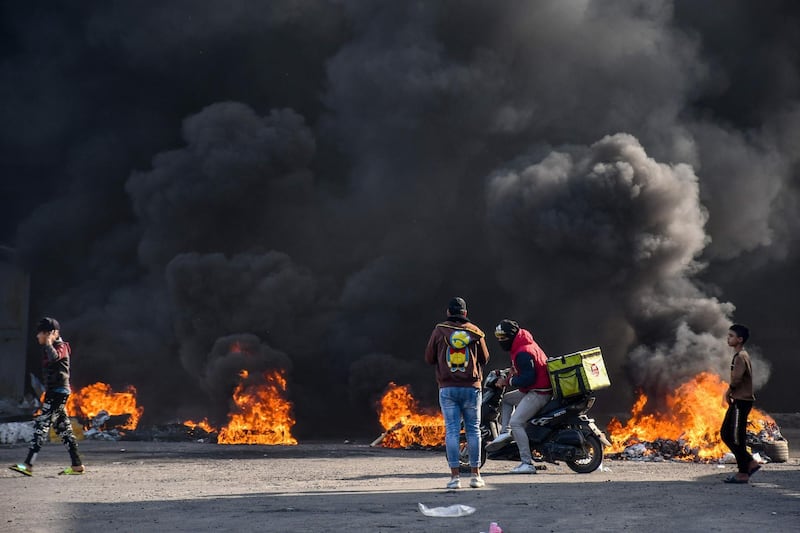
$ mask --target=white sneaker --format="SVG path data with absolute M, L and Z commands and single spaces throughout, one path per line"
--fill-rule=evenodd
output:
M 478 476 L 473 476 L 470 481 L 470 487 L 473 488 L 480 488 L 485 486 L 485 483 L 479 474 Z
M 536 474 L 536 468 L 532 464 L 523 462 L 515 468 L 511 470 L 511 473 L 516 474 Z
M 511 431 L 500 433 L 497 437 L 486 445 L 486 450 L 491 451 L 499 448 L 504 444 L 513 438 Z
M 446 488 L 449 489 L 460 489 L 461 487 L 460 478 L 451 478 L 451 480 L 447 483 Z

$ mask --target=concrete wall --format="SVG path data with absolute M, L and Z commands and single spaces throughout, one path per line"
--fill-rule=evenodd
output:
M 23 394 L 26 381 L 26 348 L 29 336 L 28 325 L 29 299 L 29 275 L 18 268 L 12 261 L 9 253 L 0 253 L 0 398 L 21 399 Z

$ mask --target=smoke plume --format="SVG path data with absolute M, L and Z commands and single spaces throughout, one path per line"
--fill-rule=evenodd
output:
M 602 410 L 626 409 L 635 388 L 660 397 L 701 370 L 728 375 L 727 327 L 734 321 L 751 325 L 755 371 L 761 407 L 785 411 L 798 361 L 790 355 L 796 339 L 798 188 L 800 125 L 799 9 L 785 0 L 765 9 L 748 2 L 604 1 L 377 3 L 356 1 L 278 0 L 265 7 L 246 2 L 166 1 L 144 6 L 99 2 L 55 6 L 46 12 L 22 4 L 0 7 L 0 164 L 4 200 L 1 241 L 16 248 L 21 265 L 32 273 L 31 315 L 57 315 L 75 349 L 73 384 L 78 387 L 97 381 L 137 386 L 147 422 L 208 416 L 223 421 L 240 370 L 285 369 L 299 438 L 361 431 L 371 435 L 377 426 L 374 404 L 390 381 L 409 384 L 423 403 L 436 405 L 435 383 L 421 353 L 450 296 L 465 297 L 471 318 L 487 332 L 505 316 L 519 320 L 551 355 L 601 345 L 614 383 L 597 404 Z M 505 367 L 507 357 L 490 338 L 491 368 Z
M 708 215 L 700 202 L 698 179 L 690 166 L 661 164 L 649 157 L 639 142 L 630 135 L 618 134 L 604 138 L 588 148 L 552 152 L 539 162 L 529 163 L 523 160 L 492 175 L 488 185 L 490 227 L 505 238 L 495 243 L 500 254 L 504 248 L 519 250 L 501 272 L 509 290 L 521 290 L 520 296 L 531 301 L 564 301 L 578 314 L 582 305 L 602 312 L 602 320 L 624 324 L 632 336 L 618 340 L 610 339 L 607 347 L 613 352 L 630 351 L 626 363 L 631 382 L 662 398 L 676 386 L 700 372 L 710 370 L 723 375 L 729 358 L 723 342 L 735 307 L 707 295 L 695 280 L 703 267 L 697 261 L 709 240 L 704 230 Z M 759 386 L 767 381 L 770 364 L 757 358 Z M 560 275 L 551 275 L 555 267 Z

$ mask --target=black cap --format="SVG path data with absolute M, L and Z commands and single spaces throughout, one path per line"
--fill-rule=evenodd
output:
M 466 303 L 464 299 L 460 297 L 453 297 L 448 304 L 448 313 L 452 315 L 457 315 L 466 313 L 467 309 Z
M 499 339 L 505 338 L 512 339 L 516 336 L 520 328 L 518 323 L 516 321 L 508 319 L 503 319 L 497 326 L 495 330 L 495 336 Z
M 56 319 L 48 317 L 42 317 L 38 323 L 37 328 L 37 332 L 48 332 L 56 330 L 60 330 L 60 324 Z

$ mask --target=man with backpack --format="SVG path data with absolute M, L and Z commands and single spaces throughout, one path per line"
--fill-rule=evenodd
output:
M 439 389 L 439 400 L 445 424 L 445 442 L 447 462 L 451 470 L 451 478 L 447 485 L 448 489 L 460 489 L 460 463 L 459 456 L 461 423 L 463 419 L 472 476 L 470 482 L 472 489 L 485 486 L 479 472 L 481 454 L 480 431 L 480 409 L 482 396 L 483 368 L 490 359 L 483 332 L 467 318 L 466 302 L 461 297 L 453 297 L 447 306 L 447 320 L 436 325 L 429 339 L 425 352 L 425 359 L 427 363 L 436 367 L 435 375 Z

